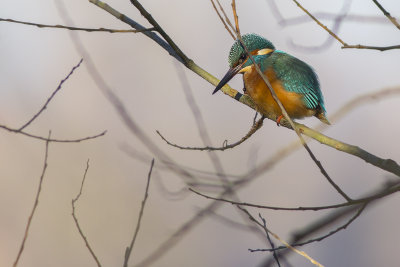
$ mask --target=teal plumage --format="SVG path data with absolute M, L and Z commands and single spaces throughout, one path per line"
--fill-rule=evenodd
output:
M 326 111 L 323 97 L 318 78 L 312 67 L 299 59 L 280 50 L 276 50 L 273 44 L 268 40 L 256 34 L 247 34 L 242 36 L 242 38 L 244 44 L 261 70 L 268 78 L 276 94 L 291 118 L 301 118 L 314 115 L 323 122 L 329 124 L 325 115 Z M 228 61 L 230 69 L 217 86 L 214 93 L 224 86 L 232 77 L 238 73 L 243 73 L 246 91 L 253 99 L 260 112 L 271 113 L 276 115 L 278 124 L 282 116 L 281 111 L 272 96 L 268 88 L 256 71 L 252 61 L 247 55 L 240 41 L 236 40 L 232 46 L 229 54 Z
M 268 67 L 272 67 L 277 77 L 282 83 L 285 89 L 290 92 L 298 93 L 304 95 L 303 100 L 307 107 L 311 109 L 317 109 L 319 106 L 326 112 L 324 101 L 317 76 L 312 68 L 304 62 L 280 50 L 275 50 L 275 51 L 262 60 L 258 60 L 261 64 L 261 70 L 265 71 Z

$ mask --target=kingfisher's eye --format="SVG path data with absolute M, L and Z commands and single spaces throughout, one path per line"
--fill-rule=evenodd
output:
M 239 63 L 243 63 L 243 62 L 246 58 L 246 54 L 242 54 L 239 59 Z

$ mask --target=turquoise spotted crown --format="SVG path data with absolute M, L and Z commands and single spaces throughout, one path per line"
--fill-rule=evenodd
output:
M 243 43 L 244 43 L 248 50 L 249 51 L 251 51 L 263 49 L 275 49 L 274 45 L 268 40 L 256 34 L 252 33 L 250 34 L 246 34 L 242 36 Z M 232 47 L 231 47 L 228 59 L 229 66 L 232 67 L 236 65 L 240 58 L 245 52 L 245 51 L 241 44 L 239 40 L 236 40 Z

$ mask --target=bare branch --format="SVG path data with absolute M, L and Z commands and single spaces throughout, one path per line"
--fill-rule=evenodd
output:
M 319 267 L 323 267 L 323 265 L 322 265 L 311 257 L 306 253 L 297 249 L 292 246 L 287 242 L 280 238 L 278 235 L 271 231 L 262 224 L 255 219 L 247 210 L 239 206 L 236 206 L 241 210 L 247 215 L 248 215 L 249 219 L 254 222 L 262 228 L 267 232 L 273 236 L 274 238 L 278 240 L 282 243 L 288 248 L 292 251 L 304 257 L 310 261 L 310 262 Z
M 275 260 L 278 265 L 278 267 L 280 267 L 280 264 L 277 253 L 276 252 L 275 246 L 273 242 L 270 237 L 268 230 L 267 231 L 266 221 L 261 215 L 259 212 L 259 217 L 262 222 L 262 226 L 265 231 L 268 241 L 271 246 L 272 252 L 273 252 L 273 256 Z
M 345 42 L 332 31 L 326 26 L 322 23 L 306 9 L 297 1 L 295 0 L 291 0 L 302 10 L 311 18 L 321 27 L 326 31 L 334 38 L 339 42 L 342 44 L 343 49 L 347 48 L 368 49 L 383 51 L 394 49 L 400 49 L 400 45 L 396 45 L 383 47 L 372 46 L 358 45 L 350 45 Z
M 132 250 L 136 240 L 137 235 L 139 231 L 141 222 L 143 215 L 145 204 L 148 197 L 148 193 L 151 176 L 154 164 L 154 159 L 152 159 L 150 169 L 148 174 L 147 183 L 144 196 L 139 214 L 138 220 L 134 234 L 131 242 L 129 247 L 126 248 L 124 262 L 124 267 L 128 267 L 128 263 Z
M 391 22 L 400 30 L 400 25 L 397 21 L 396 18 L 392 17 L 388 11 L 386 11 L 386 10 L 377 0 L 373 0 L 373 1 L 377 6 L 390 21 Z
M 19 127 L 18 131 L 21 131 L 33 122 L 47 107 L 47 106 L 49 103 L 54 97 L 62 87 L 63 83 L 68 80 L 71 75 L 73 74 L 74 70 L 78 68 L 81 64 L 83 60 L 83 57 L 76 66 L 74 66 L 67 76 L 62 80 L 61 81 L 58 86 L 55 90 L 47 100 L 40 110 L 27 122 L 20 128 Z
M 204 151 L 204 150 L 211 151 L 222 151 L 233 148 L 241 144 L 248 139 L 258 130 L 262 127 L 263 123 L 263 121 L 265 117 L 263 117 L 257 121 L 251 128 L 247 134 L 238 141 L 234 143 L 228 145 L 225 141 L 222 147 L 212 147 L 208 146 L 202 147 L 185 147 L 172 143 L 165 138 L 158 130 L 156 131 L 159 136 L 169 145 L 180 149 L 187 150 L 193 150 Z
M 103 136 L 107 133 L 107 131 L 103 131 L 102 133 L 91 136 L 86 137 L 77 139 L 58 139 L 48 138 L 40 136 L 35 135 L 21 131 L 18 129 L 14 129 L 4 125 L 0 125 L 0 128 L 14 133 L 23 135 L 28 137 L 47 142 L 67 143 L 77 143 L 97 138 Z
M 78 230 L 80 235 L 85 243 L 85 244 L 96 263 L 98 265 L 97 266 L 101 267 L 101 264 L 90 245 L 86 237 L 81 228 L 77 217 L 75 211 L 75 204 L 79 199 L 82 194 L 83 187 L 86 177 L 89 167 L 89 160 L 88 158 L 86 165 L 86 167 L 81 184 L 79 192 L 75 198 L 73 199 L 72 200 L 72 215 L 76 226 Z
M 39 199 L 42 187 L 42 185 L 47 168 L 48 153 L 49 147 L 49 141 L 46 141 L 45 148 L 45 152 L 44 163 L 39 181 L 38 189 L 36 195 L 33 207 L 31 212 L 26 226 L 24 235 L 22 243 L 21 243 L 19 251 L 15 261 L 13 264 L 13 267 L 16 267 L 22 254 L 24 249 L 25 243 L 27 239 L 32 220 L 39 203 Z M 51 135 L 51 131 L 50 131 L 48 136 L 48 140 L 49 140 Z
M 367 204 L 363 204 L 357 211 L 347 222 L 333 230 L 326 234 L 322 236 L 315 238 L 307 240 L 308 241 L 292 243 L 291 245 L 295 247 L 296 246 L 303 246 L 314 242 L 318 242 L 321 241 L 338 232 L 345 229 L 353 222 L 359 217 L 364 210 L 366 208 Z M 285 246 L 280 246 L 280 247 L 269 249 L 250 249 L 248 250 L 252 252 L 265 251 L 274 251 L 283 249 L 287 249 L 286 248 Z M 296 236 L 296 235 L 297 234 L 293 235 Z
M 137 0 L 130 0 L 130 1 L 140 12 L 148 21 L 151 25 L 152 24 L 156 31 L 160 33 L 160 34 L 167 42 L 180 57 L 183 61 L 184 65 L 188 65 L 190 60 L 181 50 L 169 36 L 152 16 Z
M 214 0 L 210 0 L 214 9 L 216 12 L 220 20 L 223 24 L 228 32 L 235 41 L 235 37 L 231 30 L 226 23 L 219 12 L 216 6 L 215 5 Z M 226 17 L 226 15 L 220 4 L 218 0 L 217 0 L 221 10 L 225 15 Z
M 251 203 L 243 202 L 239 202 L 232 200 L 225 199 L 220 197 L 213 197 L 199 192 L 191 188 L 189 190 L 198 195 L 208 199 L 229 203 L 235 205 L 245 206 L 263 209 L 277 210 L 292 211 L 316 211 L 330 209 L 335 209 L 343 207 L 353 206 L 363 204 L 367 204 L 371 202 L 375 201 L 400 191 L 400 186 L 398 181 L 383 185 L 383 189 L 378 189 L 373 192 L 368 194 L 362 198 L 351 200 L 353 201 L 338 204 L 322 206 L 311 206 L 287 207 L 283 207 L 260 205 Z
M 151 31 L 155 29 L 153 28 L 138 30 L 125 30 L 119 29 L 99 28 L 91 28 L 73 27 L 62 25 L 52 25 L 35 23 L 22 21 L 11 19 L 6 19 L 0 18 L 0 22 L 2 21 L 14 23 L 27 25 L 34 26 L 41 28 L 54 28 L 61 29 L 74 30 L 90 32 L 99 32 L 120 33 L 137 33 L 147 31 Z

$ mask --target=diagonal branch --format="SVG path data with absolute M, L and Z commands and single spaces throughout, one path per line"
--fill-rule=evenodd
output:
M 220 20 L 223 24 L 228 32 L 235 41 L 235 37 L 231 30 L 228 26 L 225 21 L 222 17 L 217 8 L 215 5 L 214 0 L 210 0 L 214 9 L 216 12 Z M 222 7 L 219 1 L 217 0 L 218 3 L 221 10 L 225 16 L 226 18 L 226 15 L 223 8 Z
M 394 49 L 400 49 L 400 45 L 387 46 L 383 47 L 374 46 L 356 45 L 350 45 L 345 42 L 338 36 L 322 23 L 306 9 L 296 0 L 291 0 L 303 11 L 321 27 L 326 31 L 339 42 L 342 44 L 342 49 L 348 48 L 367 49 L 371 49 L 375 50 L 384 51 Z
M 275 238 L 285 245 L 285 247 L 289 248 L 292 251 L 304 257 L 310 261 L 310 262 L 319 267 L 323 267 L 323 265 L 322 265 L 311 257 L 306 253 L 295 248 L 287 242 L 285 241 L 276 234 L 268 229 L 268 228 L 255 219 L 247 210 L 239 206 L 236 206 L 241 210 L 247 215 L 248 215 L 249 219 L 254 222 Z
M 377 0 L 373 0 L 373 1 L 377 6 L 390 21 L 400 30 L 400 25 L 397 21 L 396 18 L 392 17 L 388 11 L 386 11 L 386 10 Z
M 17 130 L 20 131 L 21 131 L 32 123 L 47 107 L 47 106 L 49 103 L 54 97 L 62 87 L 63 83 L 68 80 L 71 75 L 73 74 L 74 70 L 78 68 L 81 64 L 83 60 L 83 58 L 82 58 L 77 65 L 74 66 L 66 77 L 62 80 L 61 81 L 58 86 L 47 100 L 40 110 L 27 122 Z
M 148 195 L 149 186 L 152 172 L 154 165 L 154 159 L 152 159 L 150 169 L 148 174 L 146 187 L 145 192 L 145 194 L 142 202 L 141 207 L 138 218 L 138 220 L 133 237 L 129 247 L 127 247 L 125 252 L 124 267 L 128 267 L 128 262 L 134 245 L 140 228 L 141 222 L 143 215 L 144 209 Z
M 28 137 L 47 142 L 69 143 L 76 143 L 93 139 L 103 136 L 108 132 L 106 131 L 102 131 L 104 132 L 94 135 L 76 139 L 55 139 L 47 137 L 48 138 L 40 136 L 21 131 L 18 129 L 14 129 L 4 125 L 0 125 L 0 128 L 14 133 L 23 135 Z
M 180 57 L 183 61 L 183 62 L 186 66 L 188 64 L 190 60 L 181 50 L 169 36 L 152 16 L 137 0 L 130 0 L 130 1 L 140 12 L 149 22 L 151 24 L 152 24 L 156 31 L 160 33 L 160 34 L 167 42 Z
M 36 23 L 22 21 L 11 19 L 6 19 L 0 18 L 0 22 L 2 21 L 14 23 L 27 25 L 31 26 L 35 26 L 39 28 L 54 28 L 61 29 L 74 30 L 90 32 L 99 32 L 120 33 L 137 33 L 145 31 L 151 31 L 155 29 L 153 28 L 146 29 L 140 30 L 123 30 L 119 29 L 99 28 L 90 28 L 74 27 L 62 25 L 52 25 Z

